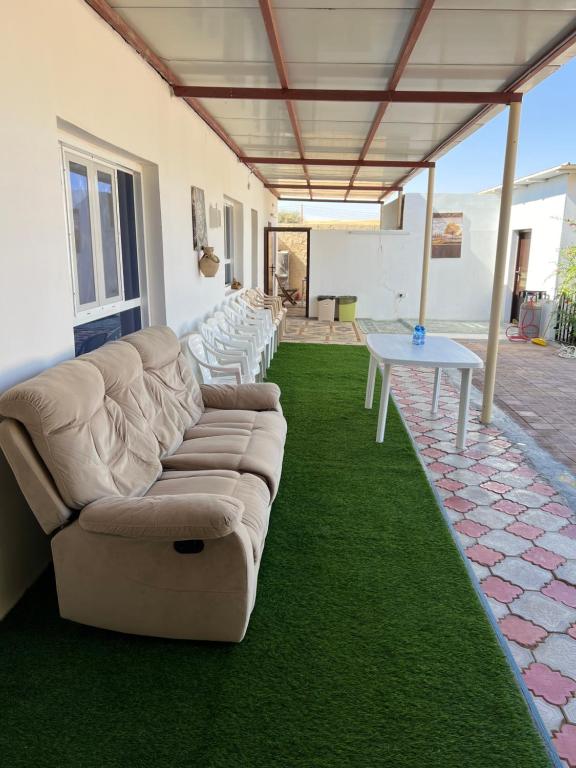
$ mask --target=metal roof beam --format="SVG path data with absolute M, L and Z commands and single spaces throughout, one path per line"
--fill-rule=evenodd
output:
M 85 0 L 88 5 L 106 22 L 165 80 L 173 87 L 180 85 L 182 81 L 170 67 L 152 50 L 141 36 L 104 0 Z M 190 96 L 184 99 L 190 108 L 194 110 L 198 115 L 218 136 L 235 155 L 240 159 L 242 151 L 233 139 L 201 103 Z M 267 181 L 257 169 L 247 166 L 263 184 Z
M 395 90 L 399 83 L 414 48 L 422 31 L 434 4 L 434 0 L 421 0 L 420 6 L 415 14 L 392 73 L 388 82 L 388 90 Z M 377 111 L 359 156 L 359 160 L 364 160 L 372 144 L 390 102 L 381 102 Z M 350 178 L 349 185 L 351 189 L 359 171 L 359 167 L 356 167 Z
M 277 25 L 272 5 L 271 0 L 259 0 L 260 9 L 274 60 L 278 76 L 282 89 L 288 89 L 289 85 L 288 74 Z M 296 143 L 301 157 L 305 156 L 302 134 L 295 106 L 292 101 L 286 100 L 285 104 Z M 304 171 L 309 188 L 310 186 L 310 180 L 306 166 L 303 166 Z
M 279 197 L 279 202 L 286 201 L 304 203 L 340 203 L 363 204 L 372 204 L 381 205 L 380 200 L 365 200 L 338 198 L 340 199 L 328 199 L 316 198 L 312 200 L 305 198 Z
M 212 99 L 294 101 L 371 102 L 434 104 L 439 103 L 462 104 L 490 104 L 505 105 L 522 100 L 522 93 L 466 91 L 406 91 L 384 90 L 351 90 L 329 89 L 230 87 L 176 85 L 173 90 L 175 95 L 181 97 Z
M 267 183 L 264 187 L 272 189 L 288 189 L 305 191 L 309 188 L 315 190 L 327 190 L 347 192 L 349 188 L 346 184 L 340 185 L 331 185 L 317 184 L 305 185 L 281 183 L 277 184 L 271 183 Z M 385 186 L 355 185 L 351 191 L 369 191 L 373 192 L 394 191 L 401 191 L 402 187 Z
M 239 159 L 245 163 L 258 165 L 263 164 L 329 166 L 335 166 L 352 167 L 358 164 L 362 167 L 387 168 L 428 168 L 435 164 L 429 161 L 397 160 L 365 160 L 360 162 L 354 159 L 307 158 L 302 158 L 243 156 Z

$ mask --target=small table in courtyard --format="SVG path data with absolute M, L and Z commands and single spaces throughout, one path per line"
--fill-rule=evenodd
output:
M 483 367 L 483 362 L 476 354 L 451 339 L 444 337 L 427 337 L 424 345 L 413 345 L 411 335 L 373 333 L 367 335 L 366 342 L 370 355 L 370 362 L 366 392 L 365 407 L 369 410 L 372 406 L 377 367 L 381 370 L 382 378 L 381 394 L 376 442 L 383 442 L 390 389 L 391 371 L 393 365 L 401 365 L 415 367 L 430 367 L 435 369 L 435 374 L 431 412 L 437 413 L 442 368 L 452 368 L 461 369 L 461 380 L 457 438 L 456 444 L 459 449 L 465 448 L 469 405 L 471 377 L 471 370 Z

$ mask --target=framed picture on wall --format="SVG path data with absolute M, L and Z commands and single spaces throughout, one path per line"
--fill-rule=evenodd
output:
M 191 188 L 192 206 L 193 244 L 196 251 L 200 251 L 204 246 L 208 244 L 207 232 L 205 198 L 203 189 L 194 186 Z
M 461 258 L 461 253 L 463 216 L 462 212 L 447 212 L 443 213 L 434 213 L 432 225 L 432 258 Z

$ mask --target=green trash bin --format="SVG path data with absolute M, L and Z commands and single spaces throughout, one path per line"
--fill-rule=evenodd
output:
M 350 322 L 355 320 L 356 316 L 357 296 L 338 296 L 339 316 L 339 321 Z

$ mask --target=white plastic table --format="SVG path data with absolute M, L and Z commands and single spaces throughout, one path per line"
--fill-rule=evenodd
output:
M 443 368 L 455 368 L 461 370 L 461 382 L 457 437 L 456 446 L 461 449 L 465 447 L 466 439 L 472 369 L 483 368 L 483 361 L 474 353 L 465 347 L 446 337 L 427 337 L 424 345 L 413 345 L 411 335 L 374 333 L 367 335 L 366 342 L 370 355 L 370 361 L 366 393 L 365 406 L 368 410 L 372 407 L 377 367 L 381 370 L 382 378 L 381 394 L 376 442 L 383 443 L 390 390 L 391 368 L 395 365 L 435 368 L 435 374 L 432 403 L 432 414 L 437 412 L 440 389 L 441 373 Z

